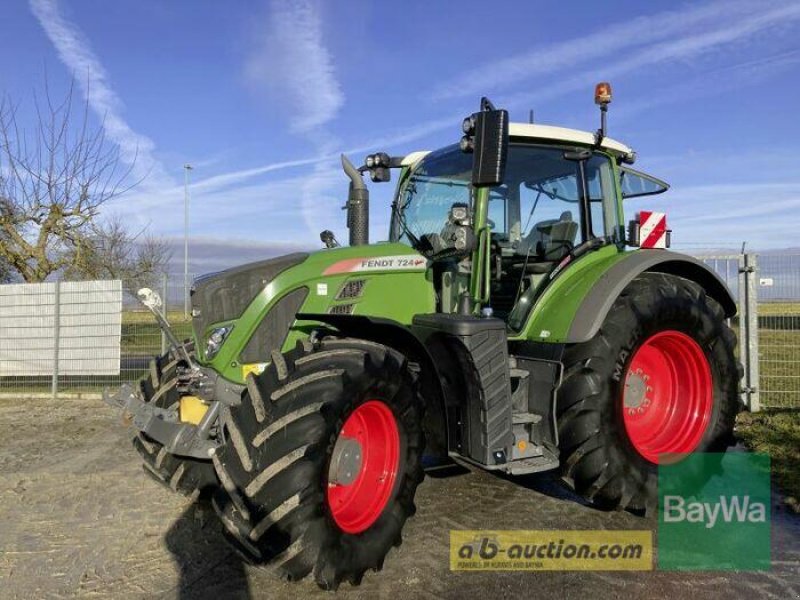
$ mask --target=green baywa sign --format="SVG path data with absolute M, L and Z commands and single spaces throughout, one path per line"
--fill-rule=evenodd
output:
M 659 520 L 657 550 L 659 568 L 667 570 L 764 570 L 770 568 L 770 459 L 768 455 L 733 452 L 725 454 L 693 454 L 676 463 L 660 466 L 658 475 L 659 495 Z

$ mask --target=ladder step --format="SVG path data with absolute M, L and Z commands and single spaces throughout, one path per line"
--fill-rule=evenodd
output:
M 550 470 L 559 467 L 559 459 L 545 448 L 541 456 L 517 460 L 508 463 L 507 472 L 513 475 L 520 475 Z
M 526 412 L 527 413 L 514 413 L 512 416 L 512 423 L 515 424 L 539 423 L 542 419 L 542 416 L 538 414 Z

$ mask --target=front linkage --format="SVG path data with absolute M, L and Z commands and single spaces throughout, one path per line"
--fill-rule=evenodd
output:
M 209 460 L 212 453 L 220 444 L 218 440 L 218 419 L 224 404 L 238 402 L 242 388 L 220 378 L 217 373 L 195 363 L 193 343 L 180 343 L 160 310 L 161 300 L 157 293 L 144 287 L 138 294 L 141 301 L 153 314 L 170 343 L 167 353 L 151 362 L 149 375 L 137 384 L 126 383 L 113 393 L 106 389 L 102 397 L 106 403 L 123 411 L 123 421 L 137 430 L 134 445 L 143 457 L 145 470 L 161 482 L 189 496 L 216 486 L 216 476 Z
M 220 444 L 211 439 L 212 428 L 216 423 L 219 412 L 219 402 L 212 402 L 200 422 L 196 425 L 179 421 L 179 412 L 173 409 L 160 407 L 143 399 L 141 390 L 135 390 L 131 384 L 126 383 L 115 393 L 104 392 L 104 401 L 108 404 L 123 410 L 124 419 L 145 435 L 161 444 L 169 453 L 179 456 L 209 459 L 211 451 Z

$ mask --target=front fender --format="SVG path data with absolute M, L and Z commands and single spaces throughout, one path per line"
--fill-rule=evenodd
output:
M 321 313 L 300 313 L 296 317 L 304 322 L 322 323 L 336 329 L 341 335 L 376 342 L 398 351 L 418 365 L 421 391 L 426 404 L 426 433 L 429 438 L 427 444 L 427 452 L 436 455 L 441 454 L 446 455 L 448 450 L 454 449 L 455 435 L 453 429 L 456 425 L 455 421 L 449 417 L 445 401 L 445 392 L 443 388 L 443 372 L 433 353 L 440 349 L 415 335 L 413 328 L 391 319 L 366 315 L 340 315 Z

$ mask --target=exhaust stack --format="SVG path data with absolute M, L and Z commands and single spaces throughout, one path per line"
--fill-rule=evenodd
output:
M 348 198 L 346 206 L 347 212 L 347 226 L 349 230 L 349 246 L 369 245 L 369 191 L 365 184 L 359 171 L 343 153 L 341 158 L 344 171 L 350 179 Z

